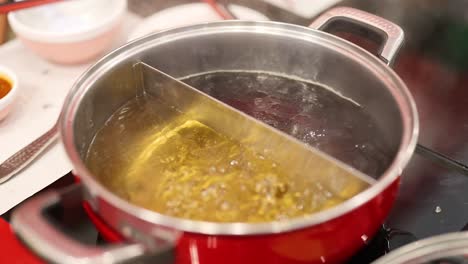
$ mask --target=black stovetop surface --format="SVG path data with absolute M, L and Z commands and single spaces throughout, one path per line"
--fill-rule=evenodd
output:
M 406 34 L 406 43 L 395 64 L 395 70 L 407 84 L 417 103 L 421 125 L 419 142 L 425 146 L 463 164 L 468 164 L 468 27 L 467 4 L 461 0 L 436 1 L 432 0 L 415 0 L 411 1 L 401 0 L 347 0 L 338 4 L 359 8 L 386 18 L 402 26 Z M 462 230 L 468 224 L 468 176 L 455 166 L 444 166 L 427 157 L 416 153 L 402 175 L 401 187 L 393 210 L 376 237 L 370 241 L 368 246 L 351 259 L 349 263 L 368 263 L 387 252 L 413 241 L 440 234 Z M 101 241 L 94 227 L 89 222 L 76 233 L 78 237 L 91 243 Z M 60 186 L 68 184 L 73 181 L 69 174 L 53 186 Z M 9 212 L 1 217 L 9 219 Z

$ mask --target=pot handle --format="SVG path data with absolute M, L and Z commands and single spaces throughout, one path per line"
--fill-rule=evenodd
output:
M 79 263 L 83 264 L 100 263 L 119 263 L 126 262 L 150 255 L 155 258 L 155 263 L 172 263 L 173 260 L 170 252 L 173 243 L 164 243 L 167 245 L 150 251 L 142 244 L 138 243 L 133 243 L 99 247 L 90 245 L 85 245 L 67 236 L 49 221 L 43 211 L 54 206 L 63 205 L 68 210 L 82 210 L 81 206 L 84 198 L 82 184 L 75 184 L 60 191 L 49 191 L 37 197 L 27 201 L 12 213 L 12 225 L 13 229 L 20 239 L 36 253 L 46 260 L 56 263 Z
M 320 15 L 310 26 L 312 28 L 325 31 L 328 26 L 333 22 L 339 21 L 351 24 L 378 34 L 384 39 L 382 46 L 379 53 L 379 58 L 385 62 L 388 66 L 392 64 L 399 50 L 403 43 L 404 37 L 404 32 L 399 26 L 383 18 L 357 9 L 345 7 L 339 7 L 333 8 Z

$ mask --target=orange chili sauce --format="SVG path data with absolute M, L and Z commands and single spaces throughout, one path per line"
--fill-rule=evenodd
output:
M 9 80 L 5 77 L 1 75 L 0 76 L 0 99 L 2 99 L 4 97 L 11 91 L 12 87 L 11 81 Z

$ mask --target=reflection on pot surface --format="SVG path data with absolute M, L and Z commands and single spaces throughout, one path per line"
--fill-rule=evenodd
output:
M 288 175 L 288 171 L 266 155 L 242 145 L 195 120 L 191 120 L 172 106 L 148 95 L 136 98 L 130 101 L 113 114 L 96 136 L 88 152 L 87 165 L 104 185 L 124 199 L 141 206 L 168 215 L 191 219 L 218 222 L 260 222 L 280 220 L 307 215 L 329 208 L 346 200 L 368 187 L 368 183 L 356 178 L 351 181 L 334 180 L 334 186 L 326 186 L 300 175 Z M 257 118 L 314 146 L 322 148 L 361 170 L 376 176 L 383 172 L 390 161 L 390 156 L 381 151 L 378 144 L 380 135 L 369 116 L 355 103 L 329 90 L 311 83 L 265 73 L 243 72 L 214 72 L 183 78 L 184 81 Z

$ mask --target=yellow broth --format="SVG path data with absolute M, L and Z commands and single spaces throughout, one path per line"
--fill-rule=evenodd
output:
M 291 177 L 286 169 L 273 160 L 221 134 L 209 127 L 195 120 L 191 120 L 174 109 L 154 99 L 140 98 L 130 101 L 115 113 L 96 135 L 90 147 L 86 161 L 89 168 L 102 184 L 121 197 L 139 206 L 167 215 L 189 219 L 217 222 L 261 222 L 281 220 L 303 216 L 329 208 L 350 198 L 366 188 L 368 184 L 357 178 L 338 191 L 329 189 L 305 177 Z M 171 118 L 163 121 L 162 116 Z

